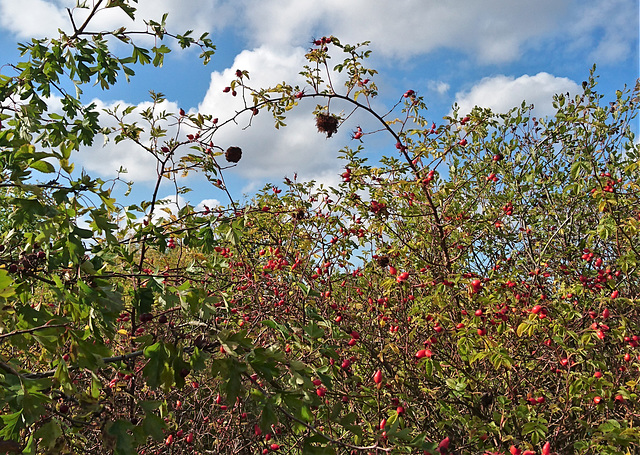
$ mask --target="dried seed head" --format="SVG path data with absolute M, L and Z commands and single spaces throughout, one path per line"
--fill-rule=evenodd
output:
M 307 217 L 307 213 L 305 209 L 301 208 L 300 208 L 293 214 L 293 218 L 297 220 L 302 220 L 306 218 Z
M 376 259 L 376 261 L 380 267 L 386 267 L 389 263 L 389 257 L 387 256 L 378 256 Z
M 339 123 L 338 119 L 332 115 L 328 114 L 318 114 L 316 118 L 316 125 L 319 132 L 326 133 L 329 139 L 333 134 L 337 132 L 338 124 Z
M 225 157 L 228 162 L 235 163 L 239 162 L 242 156 L 242 150 L 240 147 L 232 146 L 227 149 L 225 153 Z

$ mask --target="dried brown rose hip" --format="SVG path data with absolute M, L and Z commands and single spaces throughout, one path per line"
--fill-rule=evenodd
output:
M 242 150 L 240 147 L 232 146 L 227 149 L 225 153 L 225 157 L 228 162 L 237 163 L 241 159 L 242 155 Z

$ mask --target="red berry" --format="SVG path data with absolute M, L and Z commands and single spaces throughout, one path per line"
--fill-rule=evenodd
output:
M 476 293 L 480 291 L 481 290 L 483 285 L 481 280 L 477 279 L 475 279 L 470 282 L 472 293 Z
M 409 273 L 407 272 L 403 272 L 399 274 L 396 279 L 398 283 L 399 283 L 403 282 L 407 280 L 409 276 Z
M 436 449 L 442 453 L 444 452 L 445 453 L 447 452 L 450 444 L 450 439 L 447 435 L 440 443 L 439 442 L 438 449 Z
M 375 384 L 380 384 L 382 381 L 382 374 L 381 370 L 377 370 L 374 375 L 373 379 Z

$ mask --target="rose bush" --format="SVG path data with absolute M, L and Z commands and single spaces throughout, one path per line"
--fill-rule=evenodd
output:
M 610 104 L 597 91 L 593 71 L 579 96 L 556 95 L 554 117 L 535 119 L 526 103 L 502 115 L 478 107 L 466 114 L 456 110 L 437 124 L 426 118 L 424 100 L 413 90 L 403 91 L 386 115 L 372 108 L 376 71 L 366 67 L 367 45 L 346 46 L 333 36 L 316 40 L 308 53 L 307 86 L 250 87 L 247 73 L 240 70 L 224 91 L 243 95 L 246 105 L 233 121 L 270 110 L 279 128 L 301 98 L 316 98 L 320 103 L 309 118 L 328 138 L 340 128 L 351 128 L 356 146 L 342 148 L 342 184 L 329 188 L 293 179 L 263 188 L 248 205 L 235 202 L 224 185 L 224 167 L 251 159 L 251 152 L 233 145 L 213 146 L 213 136 L 226 123 L 206 114 L 164 113 L 153 107 L 145 112 L 146 127 L 126 122 L 133 108 L 110 112 L 118 127 L 101 128 L 96 110 L 62 89 L 60 78 L 68 76 L 78 85 L 97 81 L 108 89 L 121 73 L 133 76 L 132 64 L 161 63 L 167 46 L 144 50 L 125 29 L 98 35 L 73 27 L 73 34 L 21 46 L 29 60 L 15 66 L 16 75 L 2 77 L 2 243 L 0 278 L 0 443 L 7 452 L 38 453 L 444 453 L 591 453 L 626 454 L 639 450 L 638 372 L 640 219 L 638 145 L 629 125 L 637 114 L 639 89 L 621 90 Z M 116 202 L 109 182 L 73 173 L 72 152 L 101 134 L 140 145 L 157 159 L 158 180 L 150 199 L 122 209 Z M 200 172 L 231 199 L 228 207 L 185 208 L 165 219 L 153 216 L 161 209 L 156 191 L 164 178 L 176 181 L 187 172 Z M 208 36 L 170 35 L 162 23 L 149 22 L 150 35 L 200 47 L 207 61 L 214 50 Z M 375 164 L 366 159 L 366 144 L 375 132 L 390 150 Z M 366 112 L 375 124 L 369 130 L 349 123 L 349 110 Z M 109 50 L 107 34 L 131 46 L 131 56 L 121 57 Z M 63 114 L 49 114 L 46 101 L 54 90 L 62 98 Z M 134 15 L 130 1 L 106 3 Z M 173 122 L 191 134 L 167 136 Z M 344 55 L 344 61 L 331 68 L 328 55 Z M 50 181 L 42 184 L 31 172 L 49 173 Z M 345 75 L 343 87 L 333 86 L 336 71 Z M 154 106 L 163 101 L 162 94 L 152 94 Z M 89 15 L 100 13 L 100 0 Z

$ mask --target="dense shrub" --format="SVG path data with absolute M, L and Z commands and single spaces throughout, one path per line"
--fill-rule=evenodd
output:
M 181 171 L 201 172 L 223 192 L 223 167 L 252 157 L 231 143 L 219 150 L 209 144 L 221 124 L 204 114 L 146 112 L 147 127 L 126 123 L 127 110 L 111 113 L 121 124 L 111 131 L 102 130 L 94 106 L 84 106 L 71 94 L 61 91 L 64 115 L 48 114 L 46 100 L 68 74 L 79 84 L 98 81 L 107 89 L 135 63 L 161 63 L 165 45 L 146 50 L 135 45 L 125 29 L 109 34 L 133 46 L 131 58 L 109 53 L 106 34 L 90 36 L 78 29 L 61 40 L 35 41 L 21 48 L 30 58 L 1 80 L 2 240 L 0 256 L 0 445 L 9 452 L 38 453 L 456 453 L 626 454 L 639 450 L 638 374 L 640 219 L 638 145 L 629 127 L 638 110 L 638 88 L 620 91 L 610 104 L 597 93 L 593 71 L 580 96 L 557 95 L 554 117 L 535 119 L 526 103 L 503 115 L 478 108 L 469 113 L 454 112 L 437 125 L 424 118 L 425 102 L 409 89 L 387 115 L 371 109 L 369 101 L 377 95 L 373 71 L 366 68 L 367 47 L 342 45 L 334 36 L 316 41 L 308 54 L 308 87 L 251 88 L 242 70 L 228 88 L 251 100 L 242 114 L 270 110 L 280 128 L 300 98 L 315 97 L 320 103 L 308 119 L 329 137 L 339 128 L 352 128 L 355 148 L 344 147 L 342 183 L 332 188 L 289 179 L 261 190 L 249 204 L 196 210 L 190 205 L 168 218 L 157 218 L 157 191 L 138 206 L 118 207 L 109 183 L 73 172 L 72 151 L 92 142 L 101 130 L 117 141 L 136 141 L 157 158 L 160 179 L 177 179 Z M 328 108 L 332 99 L 369 114 L 379 125 L 365 132 Z M 148 33 L 201 47 L 206 60 L 214 48 L 206 36 L 169 35 L 163 24 L 152 23 Z M 390 143 L 384 158 L 372 164 L 364 155 L 373 129 L 383 129 L 375 139 Z M 163 136 L 172 121 L 193 132 L 189 138 Z M 328 73 L 346 73 L 346 87 L 333 87 Z M 344 62 L 330 69 L 327 58 L 345 53 Z M 52 177 L 44 184 L 31 174 L 34 170 Z M 128 2 L 113 2 L 113 6 L 135 13 Z M 149 142 L 139 142 L 141 131 L 152 132 Z M 191 148 L 174 167 L 177 151 Z

